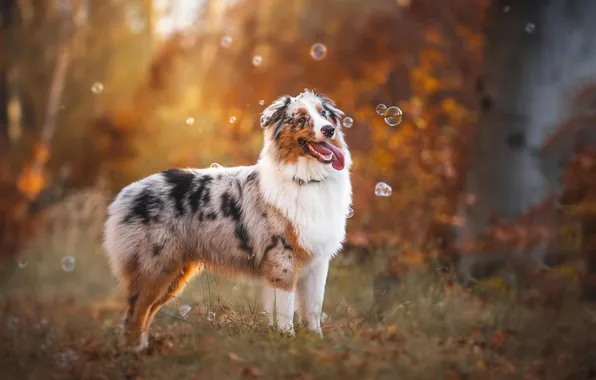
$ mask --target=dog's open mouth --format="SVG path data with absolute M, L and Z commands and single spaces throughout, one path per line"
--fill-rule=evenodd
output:
M 319 162 L 327 164 L 331 163 L 333 168 L 337 170 L 342 170 L 345 164 L 344 157 L 343 153 L 336 147 L 326 141 L 320 142 L 311 142 L 301 139 L 299 142 L 304 152 L 314 158 L 318 160 Z

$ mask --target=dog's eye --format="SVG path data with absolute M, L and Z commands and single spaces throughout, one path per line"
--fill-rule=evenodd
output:
M 301 117 L 298 119 L 298 123 L 300 124 L 304 124 L 306 123 L 306 119 L 305 117 Z
M 325 111 L 324 109 L 320 111 L 320 114 L 324 117 L 328 116 L 327 115 L 326 110 Z

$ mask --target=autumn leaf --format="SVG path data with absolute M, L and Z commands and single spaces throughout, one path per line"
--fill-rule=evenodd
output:
M 256 368 L 252 367 L 244 367 L 242 370 L 242 376 L 246 378 L 257 378 L 261 376 L 261 371 Z
M 501 346 L 505 341 L 506 340 L 505 335 L 503 332 L 499 331 L 497 332 L 496 332 L 492 335 L 491 340 L 492 343 L 497 346 Z
M 29 165 L 22 171 L 17 181 L 18 189 L 30 199 L 34 199 L 40 192 L 44 188 L 46 181 L 41 169 L 35 165 Z
M 397 333 L 397 326 L 395 325 L 391 325 L 387 327 L 387 333 L 391 336 L 395 336 Z
M 228 355 L 229 359 L 235 362 L 243 362 L 244 360 L 244 359 L 240 357 L 236 354 L 232 352 L 229 352 Z

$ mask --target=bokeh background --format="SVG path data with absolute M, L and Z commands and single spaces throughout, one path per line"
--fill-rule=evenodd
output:
M 384 298 L 414 273 L 441 273 L 448 285 L 482 290 L 483 296 L 510 295 L 526 303 L 555 306 L 564 311 L 563 301 L 573 297 L 585 311 L 596 296 L 596 103 L 596 2 L 589 0 L 295 0 L 1 0 L 0 5 L 0 271 L 4 303 L 45 306 L 60 296 L 85 305 L 118 296 L 100 247 L 105 207 L 120 188 L 133 181 L 170 167 L 205 167 L 214 162 L 227 166 L 254 164 L 262 145 L 260 112 L 278 96 L 314 89 L 331 97 L 354 122 L 345 132 L 353 157 L 354 216 L 349 220 L 346 252 L 338 259 L 330 278 L 330 309 L 347 318 L 355 309 L 393 302 L 402 312 L 419 283 L 389 302 Z M 231 298 L 238 284 L 223 281 L 215 299 L 210 276 L 189 290 L 184 306 Z M 375 112 L 379 104 L 401 108 L 404 121 L 393 127 Z M 374 194 L 379 181 L 393 188 L 390 197 Z M 324 44 L 324 56 L 311 55 L 312 44 Z M 28 313 L 19 306 L 5 317 Z M 476 371 L 486 370 L 486 364 L 472 363 Z M 586 374 L 595 369 L 577 364 Z M 254 290 L 243 289 L 256 302 Z M 497 325 L 490 334 L 503 333 Z

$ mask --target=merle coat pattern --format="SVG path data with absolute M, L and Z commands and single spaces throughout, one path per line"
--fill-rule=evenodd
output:
M 263 279 L 269 285 L 265 292 L 265 310 L 269 313 L 271 323 L 293 334 L 292 318 L 295 310 L 311 330 L 320 334 L 321 309 L 329 259 L 340 249 L 345 236 L 346 213 L 351 201 L 351 186 L 349 182 L 350 157 L 337 121 L 343 115 L 329 99 L 312 92 L 307 92 L 295 97 L 282 97 L 263 112 L 262 123 L 265 130 L 265 146 L 256 165 L 243 167 L 196 169 L 173 169 L 149 176 L 124 188 L 109 207 L 104 244 L 114 272 L 127 292 L 128 302 L 124 325 L 128 342 L 141 349 L 147 346 L 147 329 L 159 308 L 178 294 L 190 277 L 205 268 L 233 275 L 240 274 Z M 338 130 L 331 138 L 346 157 L 346 168 L 338 171 L 302 153 L 297 138 L 314 142 L 331 139 L 321 135 L 321 127 L 334 125 Z

